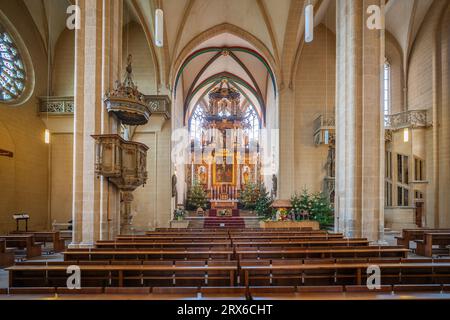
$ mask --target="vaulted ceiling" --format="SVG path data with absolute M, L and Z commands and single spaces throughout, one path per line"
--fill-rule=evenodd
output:
M 201 84 L 214 78 L 231 75 L 240 80 L 242 91 L 246 90 L 250 97 L 254 91 L 261 95 L 252 99 L 266 103 L 268 89 L 275 77 L 276 87 L 291 85 L 293 72 L 303 49 L 304 17 L 304 5 L 310 2 L 315 5 L 316 25 L 322 23 L 335 33 L 335 0 L 157 0 L 124 0 L 127 14 L 124 18 L 125 24 L 131 20 L 138 22 L 143 28 L 155 66 L 157 81 L 161 86 L 172 90 L 176 82 L 185 98 Z M 386 7 L 386 27 L 396 40 L 403 51 L 404 61 L 406 61 L 424 18 L 434 0 L 388 0 Z M 53 53 L 56 42 L 64 28 L 67 16 L 66 10 L 75 0 L 22 0 L 32 17 L 46 47 Z M 164 10 L 164 48 L 157 48 L 154 44 L 154 14 L 156 7 Z M 231 50 L 234 55 L 220 55 L 213 59 L 224 47 L 245 48 L 241 51 Z M 197 52 L 201 52 L 185 65 L 186 60 L 191 58 Z

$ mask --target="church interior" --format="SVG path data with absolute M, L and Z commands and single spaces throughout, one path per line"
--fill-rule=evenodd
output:
M 17 299 L 207 299 L 211 298 L 308 300 L 313 299 L 450 299 L 450 29 L 450 0 L 0 0 L 0 300 Z

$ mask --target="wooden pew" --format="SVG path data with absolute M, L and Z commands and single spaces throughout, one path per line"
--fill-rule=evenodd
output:
M 0 239 L 0 268 L 6 267 L 10 266 L 14 264 L 14 253 L 9 251 L 6 246 L 6 242 L 4 239 Z
M 288 264 L 278 264 L 274 265 L 266 264 L 251 265 L 247 264 L 240 267 L 244 274 L 244 284 L 247 288 L 251 285 L 259 285 L 252 280 L 252 276 L 257 278 L 261 273 L 271 274 L 275 271 L 282 271 L 288 273 L 296 272 L 292 278 L 294 280 L 304 279 L 306 272 L 316 270 L 329 271 L 321 273 L 322 282 L 325 281 L 331 284 L 336 283 L 334 275 L 343 270 L 353 271 L 354 277 L 347 279 L 346 285 L 361 285 L 367 277 L 366 271 L 368 267 L 376 263 L 309 263 L 300 264 L 302 263 Z M 381 276 L 382 284 L 410 284 L 409 280 L 414 278 L 410 271 L 410 278 L 402 279 L 401 275 L 404 270 L 418 270 L 417 275 L 419 278 L 425 270 L 434 283 L 446 283 L 450 276 L 450 263 L 387 263 L 381 262 L 375 264 L 381 268 L 381 274 L 383 275 L 385 270 L 390 270 L 396 274 L 396 277 Z
M 448 253 L 450 251 L 446 247 L 450 245 L 450 233 L 444 233 L 428 232 L 424 234 L 424 240 L 415 240 L 417 246 L 416 253 L 421 256 L 432 257 L 433 253 L 433 245 L 438 245 L 442 248 L 446 249 Z
M 409 250 L 401 246 L 395 247 L 381 247 L 370 246 L 366 247 L 354 247 L 350 248 L 346 247 L 338 247 L 306 248 L 302 247 L 298 248 L 283 248 L 279 249 L 267 247 L 251 248 L 237 248 L 235 252 L 239 261 L 247 259 L 292 259 L 315 258 L 344 258 L 387 257 L 402 257 L 407 258 Z
M 242 240 L 233 240 L 233 244 L 237 247 L 242 246 L 250 247 L 249 246 L 294 246 L 299 247 L 330 246 L 368 246 L 370 242 L 366 239 L 334 239 L 330 240 L 318 239 L 313 240 L 293 239 L 273 239 L 275 240 L 267 239 L 263 240 L 257 239 L 248 239 L 244 241 Z
M 129 249 L 133 248 L 137 249 L 166 248 L 183 248 L 206 247 L 212 248 L 219 247 L 227 247 L 231 248 L 232 245 L 230 240 L 221 240 L 217 241 L 199 242 L 192 241 L 188 242 L 184 241 L 139 241 L 135 242 L 129 241 L 96 241 L 96 247 L 102 249 Z
M 405 247 L 410 248 L 410 243 L 411 241 L 420 240 L 424 240 L 424 237 L 423 239 L 425 233 L 434 232 L 440 233 L 441 232 L 445 233 L 450 232 L 450 229 L 438 229 L 426 228 L 423 228 L 419 229 L 403 229 L 402 232 L 402 236 L 400 237 L 395 237 L 397 240 L 397 244 L 407 246 Z
M 36 256 L 40 256 L 42 253 L 41 245 L 36 243 L 35 244 L 35 239 L 33 235 L 7 235 L 1 236 L 0 234 L 0 241 L 1 239 L 5 240 L 7 246 L 10 247 L 25 248 L 26 250 L 26 254 L 27 258 L 35 257 Z
M 123 250 L 119 251 L 113 250 L 91 251 L 64 251 L 64 260 L 94 261 L 97 260 L 153 260 L 208 260 L 213 259 L 230 260 L 234 252 L 230 249 L 222 249 L 202 250 L 200 249 L 188 251 L 184 250 L 145 250 Z
M 121 239 L 117 239 L 117 241 L 125 240 L 130 241 L 139 241 L 139 239 L 155 241 L 186 241 L 186 242 L 190 241 L 194 242 L 196 241 L 200 241 L 204 242 L 218 240 L 229 240 L 229 236 L 227 235 L 216 235 L 218 236 L 208 235 L 204 236 L 200 235 L 192 235 L 186 234 L 188 235 L 172 235 L 168 236 L 160 235 L 151 236 L 151 238 L 133 237 L 121 237 Z
M 326 234 L 322 235 L 309 235 L 287 234 L 282 234 L 266 235 L 256 235 L 246 236 L 248 235 L 240 236 L 231 236 L 231 240 L 234 242 L 241 241 L 250 241 L 273 240 L 278 240 L 276 239 L 285 240 L 312 240 L 316 239 L 321 240 L 347 240 L 339 235 L 335 236 Z M 362 239 L 354 239 L 357 240 L 364 240 Z
M 35 241 L 44 243 L 44 245 L 47 243 L 52 243 L 53 245 L 53 250 L 56 252 L 60 252 L 64 250 L 65 250 L 65 240 L 61 239 L 60 232 L 58 231 L 27 231 L 29 232 L 23 231 L 15 231 L 10 234 L 14 235 L 19 234 L 29 235 L 33 235 L 35 239 Z
M 136 280 L 144 286 L 152 286 L 160 281 L 164 280 L 166 285 L 171 286 L 192 286 L 192 282 L 197 282 L 199 277 L 203 277 L 205 287 L 207 284 L 207 277 L 211 271 L 216 279 L 218 278 L 217 272 L 227 272 L 226 278 L 229 286 L 234 286 L 235 282 L 235 275 L 237 268 L 237 264 L 205 265 L 191 265 L 175 264 L 175 265 L 163 263 L 159 264 L 152 262 L 151 264 L 137 265 L 79 265 L 82 274 L 81 281 L 81 287 L 103 287 L 114 286 L 119 287 L 130 286 L 131 283 L 136 283 Z M 16 265 L 6 269 L 9 273 L 9 287 L 62 287 L 66 285 L 67 277 L 67 266 L 61 265 Z

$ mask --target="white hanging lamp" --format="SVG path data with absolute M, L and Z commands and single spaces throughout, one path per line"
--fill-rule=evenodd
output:
M 305 42 L 308 43 L 312 42 L 314 37 L 314 7 L 312 4 L 308 4 L 305 8 Z
M 162 10 L 160 9 L 156 9 L 155 14 L 155 43 L 157 47 L 163 47 L 163 42 L 164 44 L 163 37 L 163 27 L 164 15 Z

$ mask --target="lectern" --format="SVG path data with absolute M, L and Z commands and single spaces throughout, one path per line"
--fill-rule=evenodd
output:
M 16 222 L 16 231 L 19 231 L 19 222 L 21 221 L 25 221 L 25 232 L 28 232 L 28 225 L 29 215 L 25 213 L 20 213 L 22 214 L 15 214 L 14 213 L 13 218 Z

